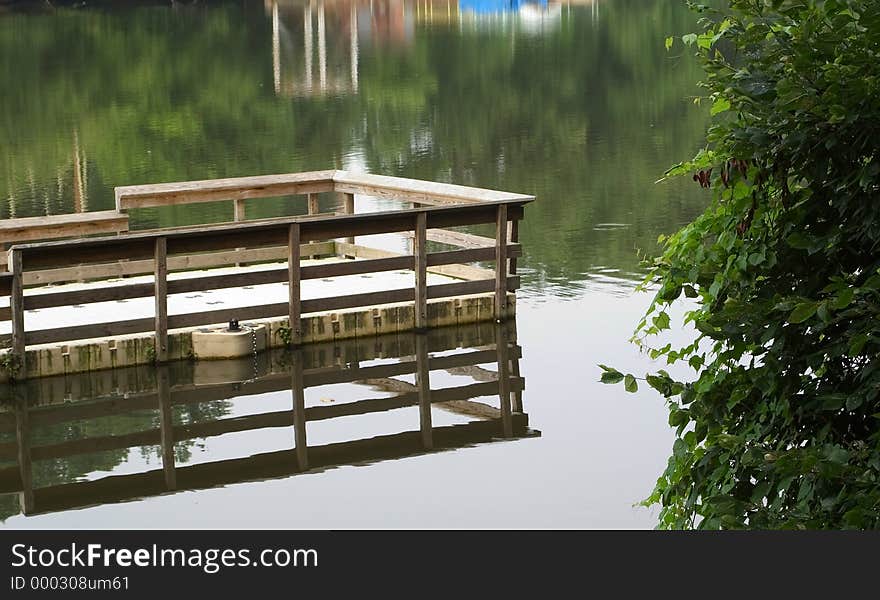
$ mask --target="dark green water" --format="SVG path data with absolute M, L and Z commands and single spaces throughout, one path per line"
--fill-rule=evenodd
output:
M 639 271 L 638 251 L 653 252 L 658 235 L 675 230 L 700 212 L 704 199 L 692 183 L 653 184 L 668 166 L 692 155 L 701 142 L 707 115 L 690 101 L 701 73 L 691 59 L 664 52 L 663 38 L 691 30 L 695 18 L 676 0 L 610 0 L 582 5 L 517 6 L 500 13 L 481 3 L 359 2 L 267 2 L 1 12 L 0 15 L 0 218 L 114 208 L 113 187 L 119 185 L 335 168 L 443 181 L 534 194 L 521 229 L 523 286 L 517 319 L 526 410 L 540 437 L 377 463 L 365 468 L 342 467 L 317 474 L 246 483 L 33 517 L 8 516 L 5 526 L 508 527 L 650 527 L 654 513 L 631 505 L 645 497 L 665 464 L 672 443 L 661 401 L 649 392 L 629 396 L 598 384 L 598 361 L 642 370 L 648 361 L 625 343 L 649 298 L 630 294 Z M 230 220 L 232 207 L 221 203 L 133 213 L 136 228 Z M 61 482 L 136 470 L 147 450 L 77 463 L 52 462 Z M 281 199 L 256 203 L 248 216 L 261 217 L 304 212 L 302 204 Z M 250 442 L 243 438 L 217 447 L 205 441 L 203 454 L 248 456 Z M 104 434 L 127 433 L 125 422 L 88 424 Z M 44 431 L 44 441 L 71 439 L 71 430 Z M 193 442 L 181 462 L 198 461 L 200 442 Z M 240 399 L 231 394 L 222 410 L 234 415 Z M 296 496 L 295 512 L 283 501 Z

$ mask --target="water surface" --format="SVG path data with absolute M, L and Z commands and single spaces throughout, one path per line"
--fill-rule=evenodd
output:
M 535 194 L 521 227 L 523 281 L 516 325 L 529 426 L 541 436 L 373 461 L 366 467 L 343 462 L 332 469 L 235 482 L 24 517 L 15 498 L 3 527 L 652 527 L 655 513 L 632 505 L 646 496 L 664 466 L 673 441 L 662 402 L 650 391 L 631 395 L 597 384 L 600 362 L 640 371 L 649 364 L 625 341 L 649 300 L 630 291 L 640 275 L 639 253 L 654 252 L 658 235 L 673 231 L 701 211 L 705 198 L 688 182 L 654 185 L 665 169 L 692 154 L 701 142 L 707 115 L 690 101 L 700 71 L 691 59 L 663 50 L 664 37 L 689 31 L 695 21 L 683 3 L 660 0 L 620 0 L 577 3 L 365 1 L 266 2 L 15 10 L 0 14 L 0 194 L 0 218 L 111 209 L 116 185 L 336 168 L 451 182 Z M 45 472 L 71 483 L 156 467 L 156 448 L 147 443 L 146 449 L 35 463 L 34 474 Z M 233 210 L 227 202 L 133 212 L 134 228 L 229 221 Z M 145 414 L 45 430 L 41 443 L 58 444 L 74 438 L 128 435 L 158 418 L 158 407 Z M 199 458 L 202 444 L 211 460 L 258 455 L 260 436 L 230 433 L 174 447 L 184 465 Z M 302 198 L 255 201 L 247 214 L 262 217 L 306 212 Z M 232 393 L 201 408 L 210 418 L 233 414 L 245 400 Z M 344 435 L 381 435 L 360 423 Z M 277 443 L 291 442 L 293 431 L 280 429 Z M 71 389 L 89 385 L 70 377 Z

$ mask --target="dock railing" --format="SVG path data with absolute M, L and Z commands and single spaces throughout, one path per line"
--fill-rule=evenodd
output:
M 23 373 L 27 346 L 150 332 L 155 335 L 155 360 L 161 363 L 168 359 L 168 330 L 224 323 L 232 319 L 257 319 L 288 316 L 291 345 L 302 343 L 301 318 L 304 314 L 401 302 L 414 303 L 414 329 L 428 328 L 428 299 L 494 292 L 494 317 L 501 322 L 507 315 L 508 293 L 517 289 L 516 260 L 523 253 L 518 241 L 518 223 L 533 196 L 401 178 L 325 171 L 318 172 L 124 187 L 115 188 L 118 213 L 140 208 L 223 200 L 235 203 L 235 223 L 124 233 L 112 236 L 13 245 L 8 252 L 9 273 L 0 274 L 0 295 L 10 297 L 9 307 L 0 308 L 0 320 L 12 320 L 12 333 L 0 337 L 0 344 L 9 346 Z M 153 296 L 155 303 L 155 317 L 37 330 L 26 328 L 25 311 Z M 168 315 L 168 295 L 287 281 L 289 288 L 288 302 L 184 314 Z M 416 276 L 413 287 L 303 300 L 300 295 L 303 280 L 411 269 Z M 307 196 L 310 214 L 301 216 L 245 221 L 246 200 L 294 194 Z M 25 287 L 61 281 L 99 279 L 152 272 L 154 282 L 122 284 L 96 289 L 25 294 Z M 284 268 L 168 280 L 169 271 L 273 260 L 288 262 Z M 355 236 L 402 233 L 413 238 L 413 254 L 401 254 L 354 245 Z M 355 194 L 399 200 L 413 205 L 399 210 L 354 213 Z M 344 214 L 317 214 L 317 194 L 332 191 L 343 195 Z M 449 227 L 494 224 L 495 239 L 449 230 Z M 330 254 L 361 259 L 303 266 L 300 257 Z M 433 269 L 465 280 L 428 286 L 427 272 Z M 428 240 L 456 246 L 456 250 L 428 252 Z M 467 264 L 476 262 L 495 262 L 494 272 Z M 346 242 L 326 242 L 339 237 Z

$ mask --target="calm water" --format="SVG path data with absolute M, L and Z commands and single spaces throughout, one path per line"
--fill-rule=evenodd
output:
M 74 407 L 119 403 L 125 393 L 145 405 L 130 412 L 30 422 L 32 445 L 49 447 L 32 456 L 33 484 L 50 490 L 36 496 L 36 515 L 24 517 L 0 470 L 0 518 L 10 527 L 652 527 L 655 514 L 632 506 L 648 494 L 672 447 L 665 407 L 650 391 L 632 395 L 598 384 L 599 362 L 642 371 L 649 363 L 625 342 L 649 298 L 630 292 L 639 272 L 638 251 L 652 252 L 658 235 L 671 232 L 700 212 L 704 199 L 693 184 L 653 184 L 669 165 L 691 155 L 700 144 L 707 116 L 690 102 L 700 72 L 689 58 L 664 52 L 663 38 L 689 31 L 694 20 L 681 1 L 609 0 L 575 4 L 496 2 L 266 2 L 0 13 L 0 207 L 1 218 L 112 208 L 116 185 L 334 168 L 415 177 L 535 194 L 521 228 L 523 282 L 516 325 L 528 428 L 507 440 L 499 412 L 474 434 L 440 430 L 468 422 L 468 415 L 434 406 L 432 426 L 444 452 L 419 449 L 419 405 L 308 423 L 308 450 L 323 459 L 299 469 L 290 423 L 217 434 L 212 421 L 291 410 L 290 374 L 273 363 L 230 368 L 233 374 L 201 402 L 173 403 L 203 385 L 197 374 L 172 371 L 165 405 L 156 373 L 127 374 L 124 385 L 99 376 L 75 378 L 17 393 L 6 409 L 1 450 L 14 453 L 15 403 L 29 402 L 51 412 L 66 398 Z M 232 207 L 222 203 L 132 213 L 137 228 L 229 220 Z M 383 396 L 374 386 L 342 381 L 305 390 L 306 406 L 320 409 Z M 498 336 L 475 328 L 430 343 L 430 356 L 484 351 Z M 330 363 L 336 370 L 413 360 L 412 348 Z M 160 427 L 165 417 L 178 427 L 192 426 L 191 437 L 169 448 L 143 432 Z M 255 203 L 249 217 L 304 213 L 303 203 L 281 199 Z M 117 480 L 85 485 L 110 475 L 129 476 L 131 495 L 117 498 L 104 489 Z M 431 372 L 432 389 L 460 385 L 466 375 Z M 65 505 L 50 489 L 83 484 Z M 488 382 L 497 366 L 488 361 L 469 373 Z M 162 454 L 180 473 L 169 494 Z M 480 395 L 468 400 L 503 410 L 497 391 L 492 402 Z

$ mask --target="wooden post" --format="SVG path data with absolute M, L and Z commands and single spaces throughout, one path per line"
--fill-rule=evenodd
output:
M 509 222 L 509 235 L 508 239 L 510 243 L 514 244 L 519 242 L 519 219 L 515 219 Z M 514 256 L 508 259 L 509 267 L 509 274 L 514 277 L 517 273 L 517 260 Z
M 235 222 L 240 222 L 246 220 L 246 212 L 245 199 L 235 199 L 233 206 L 233 218 Z M 235 266 L 238 267 L 242 266 L 242 263 L 236 261 Z M 244 248 L 236 248 L 237 252 L 246 249 Z
M 510 384 L 509 351 L 507 340 L 507 332 L 504 324 L 496 324 L 495 329 L 496 346 L 498 366 L 498 376 L 500 403 L 502 418 L 502 428 L 504 437 L 513 437 Z
M 316 193 L 308 193 L 308 215 L 314 215 L 319 213 L 318 194 Z M 313 259 L 317 257 L 314 255 L 311 255 L 307 258 Z
M 506 319 L 507 307 L 507 278 L 508 274 L 507 257 L 507 204 L 501 204 L 497 207 L 496 228 L 496 267 L 495 300 L 494 305 L 496 322 L 501 322 Z
M 419 212 L 416 216 L 416 225 L 413 245 L 414 253 L 415 288 L 415 302 L 414 306 L 416 331 L 424 331 L 428 328 L 427 315 L 427 249 L 426 230 L 427 212 Z
M 23 515 L 33 514 L 35 502 L 33 487 L 31 452 L 30 447 L 29 408 L 26 394 L 25 397 L 16 399 L 16 433 L 17 457 L 21 482 L 21 492 L 19 498 L 20 508 Z
M 18 250 L 12 250 L 9 268 L 13 275 L 10 303 L 12 326 L 12 351 L 19 361 L 19 371 L 15 374 L 22 379 L 26 376 L 26 339 L 24 315 L 23 268 L 22 252 Z
M 354 193 L 343 193 L 343 210 L 344 214 L 354 214 Z M 355 244 L 355 236 L 345 238 L 346 243 Z M 346 255 L 345 258 L 355 259 L 355 256 Z
M 168 336 L 167 291 L 167 245 L 166 238 L 160 237 L 155 240 L 154 290 L 155 304 L 155 350 L 156 362 L 161 364 L 168 361 Z
M 171 400 L 168 366 L 160 366 L 157 373 L 157 394 L 159 402 L 160 422 L 160 437 L 163 471 L 167 490 L 174 490 L 177 486 L 174 447 L 173 424 L 173 416 Z
M 302 343 L 301 312 L 301 282 L 300 251 L 300 223 L 292 223 L 289 228 L 288 253 L 289 312 L 290 342 L 294 347 Z
M 308 454 L 306 430 L 304 386 L 302 356 L 302 351 L 296 351 L 293 356 L 293 362 L 291 378 L 291 385 L 293 400 L 295 445 L 297 460 L 301 471 L 308 471 Z
M 419 398 L 420 428 L 424 449 L 433 449 L 430 380 L 430 373 L 427 335 L 416 335 L 416 384 L 418 388 Z

